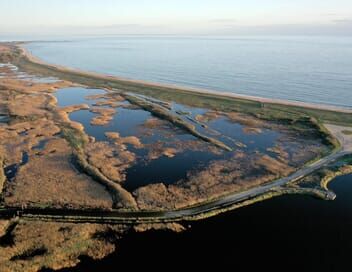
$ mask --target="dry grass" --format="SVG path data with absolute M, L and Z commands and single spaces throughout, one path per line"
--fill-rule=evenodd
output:
M 128 144 L 131 145 L 135 148 L 143 148 L 144 146 L 141 142 L 141 140 L 135 136 L 122 137 L 116 132 L 109 132 L 105 133 L 106 137 L 114 141 L 115 145 L 119 146 L 124 149 L 128 148 L 124 145 Z
M 244 127 L 243 130 L 244 133 L 249 134 L 260 134 L 262 131 L 262 129 L 253 127 Z
M 101 173 L 111 180 L 117 183 L 122 183 L 125 179 L 125 170 L 131 166 L 135 162 L 136 158 L 134 154 L 126 150 L 124 146 L 116 145 L 113 146 L 106 142 L 96 142 L 88 145 L 85 150 L 85 154 L 87 158 L 88 163 L 101 171 Z
M 45 149 L 38 155 L 31 157 L 28 163 L 20 168 L 14 181 L 7 184 L 5 195 L 5 203 L 9 206 L 19 206 L 23 205 L 30 206 L 70 207 L 75 208 L 99 208 L 108 209 L 112 207 L 112 200 L 108 192 L 100 185 L 87 176 L 79 173 L 70 163 L 71 149 L 65 140 L 61 139 L 56 139 L 48 142 Z
M 110 227 L 105 225 L 87 224 L 52 223 L 48 222 L 32 221 L 33 222 L 20 222 L 11 233 L 14 240 L 14 245 L 10 246 L 0 247 L 0 263 L 1 271 L 5 272 L 22 271 L 37 271 L 44 268 L 58 269 L 75 266 L 79 261 L 78 257 L 82 255 L 86 255 L 96 259 L 100 259 L 115 251 L 115 243 L 104 238 L 103 233 L 109 233 L 117 239 L 128 229 L 123 226 Z
M 116 110 L 109 108 L 95 108 L 97 107 L 89 109 L 93 113 L 99 114 L 91 120 L 91 125 L 100 126 L 106 125 L 109 124 L 116 112 Z
M 294 170 L 286 164 L 268 156 L 257 154 L 250 156 L 243 153 L 237 153 L 232 159 L 215 161 L 203 170 L 194 173 L 189 175 L 187 180 L 183 180 L 171 185 L 157 184 L 148 185 L 138 189 L 133 193 L 141 210 L 159 210 L 178 209 L 193 205 L 228 194 L 248 189 L 289 174 Z
M 5 89 L 12 90 L 16 90 L 16 92 L 19 92 L 25 94 L 47 93 L 51 93 L 57 90 L 57 89 L 72 86 L 72 83 L 65 81 L 61 81 L 50 83 L 34 83 L 30 81 L 26 80 L 22 80 L 5 78 L 0 78 L 0 86 Z

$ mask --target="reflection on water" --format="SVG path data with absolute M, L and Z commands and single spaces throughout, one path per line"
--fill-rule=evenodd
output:
M 55 95 L 58 101 L 57 105 L 61 107 L 62 107 L 79 104 L 87 104 L 91 107 L 94 103 L 94 100 L 87 99 L 86 96 L 104 94 L 105 92 L 104 90 L 98 89 L 90 89 L 78 87 L 70 87 L 68 88 L 63 88 L 56 92 Z
M 29 159 L 29 156 L 27 152 L 23 152 L 22 154 L 22 158 L 20 163 L 13 164 L 8 166 L 4 168 L 4 173 L 8 181 L 12 181 L 15 177 L 20 167 L 28 163 Z
M 126 101 L 118 104 L 113 118 L 108 124 L 101 126 L 92 125 L 91 120 L 98 115 L 87 110 L 78 110 L 70 114 L 70 120 L 83 124 L 88 135 L 92 136 L 98 141 L 110 141 L 104 133 L 111 132 L 118 132 L 121 137 L 136 136 L 144 146 L 139 149 L 127 144 L 128 149 L 137 155 L 137 160 L 134 165 L 126 170 L 126 181 L 122 184 L 126 189 L 133 191 L 139 187 L 154 183 L 160 183 L 171 184 L 181 180 L 185 180 L 190 171 L 202 169 L 212 161 L 222 159 L 228 159 L 241 150 L 248 153 L 259 152 L 266 154 L 271 154 L 267 149 L 274 146 L 276 142 L 282 135 L 279 131 L 263 129 L 261 133 L 253 134 L 244 133 L 244 125 L 230 121 L 224 116 L 211 121 L 207 123 L 208 128 L 195 120 L 196 115 L 207 113 L 207 109 L 187 107 L 176 103 L 168 105 L 160 105 L 169 109 L 171 113 L 194 125 L 200 133 L 218 139 L 233 148 L 233 152 L 212 152 L 209 148 L 210 144 L 201 141 L 189 134 L 172 126 L 148 129 L 144 126 L 147 120 L 154 117 L 150 112 L 134 107 Z M 104 94 L 105 90 L 74 87 L 61 89 L 54 94 L 58 100 L 58 105 L 62 107 L 79 104 L 86 104 L 92 107 L 103 98 L 91 96 Z M 172 148 L 177 146 L 178 152 L 169 157 L 161 154 L 152 159 L 148 156 L 156 145 L 161 144 L 165 147 Z M 198 143 L 198 148 L 188 143 L 192 141 Z
M 174 268 L 192 267 L 203 268 L 213 265 L 219 268 L 232 266 L 241 271 L 248 271 L 259 268 L 263 271 L 268 268 L 272 271 L 350 271 L 350 254 L 352 250 L 352 203 L 351 199 L 352 187 L 352 175 L 335 178 L 329 187 L 337 193 L 337 198 L 333 201 L 325 201 L 306 196 L 295 195 L 278 197 L 198 222 L 191 223 L 191 228 L 181 234 L 159 231 L 151 231 L 144 233 L 132 233 L 119 242 L 116 252 L 102 261 L 93 261 L 86 258 L 75 268 L 62 271 L 109 271 L 116 267 L 127 265 L 137 259 L 142 262 L 144 269 L 162 267 L 165 262 L 172 263 Z

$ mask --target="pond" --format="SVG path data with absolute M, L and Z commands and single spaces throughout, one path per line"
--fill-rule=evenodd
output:
M 225 116 L 208 122 L 206 127 L 195 120 L 195 115 L 207 113 L 207 109 L 189 107 L 171 102 L 169 112 L 194 125 L 199 132 L 207 136 L 216 138 L 231 147 L 234 151 L 228 152 L 223 151 L 213 152 L 210 148 L 210 144 L 199 140 L 195 137 L 184 131 L 169 124 L 165 120 L 166 125 L 152 129 L 145 127 L 146 122 L 154 117 L 150 112 L 134 106 L 127 101 L 121 101 L 115 108 L 116 112 L 108 124 L 100 126 L 91 124 L 92 119 L 98 115 L 88 110 L 79 110 L 71 113 L 69 117 L 73 121 L 83 124 L 86 133 L 99 141 L 110 141 L 104 133 L 111 132 L 118 132 L 121 137 L 136 136 L 144 146 L 138 149 L 130 144 L 126 145 L 130 151 L 136 154 L 137 160 L 132 166 L 126 170 L 126 179 L 122 185 L 129 191 L 133 191 L 142 186 L 155 183 L 171 184 L 186 179 L 189 173 L 205 168 L 211 161 L 222 159 L 228 159 L 240 152 L 244 152 L 248 154 L 260 153 L 275 156 L 268 149 L 274 147 L 277 142 L 284 134 L 277 130 L 263 129 L 260 133 L 246 134 L 243 125 L 231 121 Z M 89 89 L 78 87 L 60 89 L 54 94 L 58 100 L 58 106 L 62 107 L 80 104 L 86 104 L 93 108 L 97 102 L 106 99 L 92 96 L 105 94 L 106 91 L 99 89 Z M 157 145 L 165 147 L 179 149 L 173 156 L 157 156 L 150 160 L 150 153 L 154 151 Z M 190 144 L 195 142 L 197 146 Z

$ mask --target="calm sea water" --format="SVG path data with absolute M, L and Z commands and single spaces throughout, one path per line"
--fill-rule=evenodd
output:
M 32 43 L 27 45 L 30 51 L 47 62 L 69 66 L 86 70 L 136 79 L 223 91 L 273 98 L 277 98 L 342 106 L 352 107 L 352 37 L 346 37 L 192 37 L 120 37 L 81 38 L 59 42 L 42 42 Z
M 204 268 L 215 267 L 214 271 L 305 271 L 344 272 L 351 271 L 352 233 L 352 203 L 351 199 L 352 187 L 352 175 L 336 178 L 329 186 L 338 196 L 335 201 L 328 201 L 318 200 L 308 196 L 291 195 L 275 198 L 211 218 L 193 223 L 188 231 L 180 234 L 152 231 L 144 233 L 132 233 L 124 238 L 119 242 L 116 252 L 102 261 L 93 261 L 84 257 L 82 263 L 75 268 L 61 270 L 67 272 L 118 271 L 119 267 L 132 266 L 142 266 L 144 270 L 149 269 L 153 271 L 157 268 L 164 268 L 166 264 L 183 271 L 194 267 L 196 272 Z

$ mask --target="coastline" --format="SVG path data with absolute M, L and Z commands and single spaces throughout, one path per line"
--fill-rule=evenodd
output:
M 131 83 L 140 84 L 149 87 L 158 87 L 172 89 L 196 94 L 217 96 L 224 98 L 230 98 L 275 105 L 279 105 L 297 107 L 308 109 L 319 110 L 352 114 L 352 109 L 332 105 L 320 104 L 305 102 L 272 98 L 268 98 L 227 92 L 198 88 L 181 86 L 174 84 L 151 82 L 143 80 L 132 79 L 93 72 L 86 71 L 78 69 L 50 63 L 47 63 L 38 57 L 34 55 L 23 45 L 25 43 L 20 43 L 14 42 L 15 45 L 30 62 L 37 64 L 42 65 L 56 69 L 62 72 L 77 73 L 95 77 L 104 80 L 114 80 L 126 83 Z

